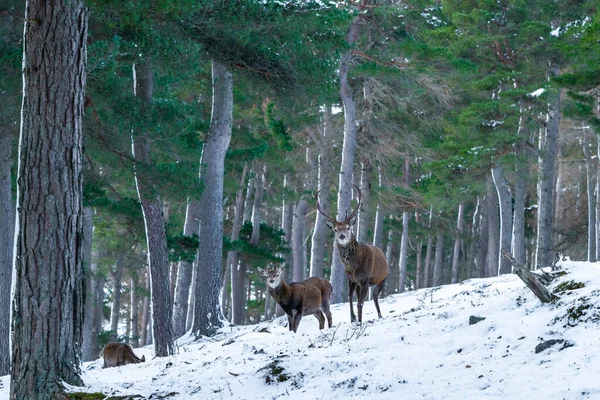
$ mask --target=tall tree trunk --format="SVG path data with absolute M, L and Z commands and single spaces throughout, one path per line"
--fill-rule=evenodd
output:
M 318 159 L 318 180 L 317 184 L 319 192 L 319 201 L 322 207 L 326 210 L 330 209 L 331 194 L 330 193 L 331 179 L 333 175 L 331 159 L 331 152 L 333 143 L 332 136 L 332 125 L 331 104 L 324 107 L 321 135 L 315 141 L 317 144 L 319 152 Z M 325 245 L 328 229 L 325 222 L 325 217 L 317 211 L 315 219 L 315 223 L 313 233 L 311 240 L 310 275 L 317 277 L 324 277 L 324 266 L 326 246 Z
M 96 303 L 97 295 L 95 292 L 97 279 L 96 275 L 97 271 L 97 264 L 92 262 L 93 217 L 94 211 L 91 206 L 85 206 L 83 212 L 83 259 L 85 278 L 85 293 L 86 297 L 83 329 L 82 333 L 83 337 L 82 346 L 82 361 L 90 361 L 97 358 L 99 351 L 97 341 L 97 336 L 99 332 L 95 330 L 94 318 L 95 316 L 95 309 L 99 306 Z
M 475 209 L 473 213 L 471 230 L 470 237 L 470 241 L 467 252 L 467 268 L 466 279 L 474 278 L 477 259 L 478 239 L 478 235 L 480 227 L 481 219 L 481 205 L 480 196 L 477 196 L 476 202 Z
M 138 289 L 138 282 L 137 277 L 132 277 L 130 280 L 130 312 L 129 317 L 131 329 L 131 345 L 135 348 L 139 347 L 139 312 Z
M 551 265 L 553 260 L 552 249 L 553 207 L 553 191 L 558 132 L 560 116 L 560 91 L 552 95 L 548 108 L 546 126 L 544 132 L 545 139 L 539 166 L 539 190 L 536 251 L 536 268 L 546 267 Z M 557 66 L 551 66 L 550 73 L 550 77 L 558 76 L 559 70 Z
M 496 210 L 489 206 L 490 198 L 489 191 L 483 199 L 480 207 L 481 211 L 479 231 L 478 234 L 478 243 L 476 251 L 476 262 L 473 277 L 476 278 L 482 278 L 486 276 L 487 257 L 489 241 L 490 226 L 489 213 Z
M 180 338 L 186 331 L 186 324 L 189 302 L 189 297 L 192 278 L 193 262 L 187 261 L 180 261 L 177 271 L 177 276 L 175 294 L 173 305 L 173 330 L 174 338 Z M 185 236 L 191 237 L 195 235 L 199 237 L 199 225 L 200 201 L 188 199 L 183 234 Z
M 0 376 L 9 374 L 10 365 L 10 304 L 14 242 L 15 222 L 15 205 L 13 199 L 11 168 L 13 163 L 12 148 L 13 136 L 10 131 L 3 129 L 0 125 Z
M 433 245 L 434 237 L 432 224 L 433 220 L 433 210 L 431 206 L 429 211 L 428 226 L 428 238 L 424 269 L 423 276 L 423 287 L 426 288 L 431 286 L 432 282 L 432 274 L 433 270 L 432 266 L 433 250 Z
M 158 358 L 175 354 L 172 319 L 172 308 L 170 290 L 170 281 L 166 226 L 162 201 L 156 187 L 149 176 L 148 168 L 151 164 L 150 146 L 146 131 L 134 135 L 132 148 L 136 165 L 135 178 L 138 195 L 142 208 L 145 227 L 147 246 L 147 255 L 150 277 L 150 287 L 152 311 L 152 330 L 155 353 Z M 136 94 L 142 101 L 144 107 L 150 107 L 153 94 L 153 82 L 152 69 L 150 63 L 146 61 L 141 63 L 140 67 L 134 66 L 134 73 L 136 73 Z
M 436 250 L 435 252 L 433 274 L 432 286 L 435 287 L 442 285 L 443 281 L 443 277 L 444 253 L 443 243 L 444 239 L 442 230 L 438 229 L 437 237 L 435 246 Z
M 351 209 L 352 187 L 351 183 L 356 143 L 356 104 L 353 95 L 353 91 L 348 79 L 348 75 L 352 53 L 352 49 L 348 49 L 341 57 L 339 64 L 340 92 L 344 113 L 344 135 L 342 151 L 342 159 L 339 176 L 338 198 L 337 202 L 338 208 L 336 219 L 342 222 Z M 331 302 L 336 303 L 342 302 L 345 297 L 345 272 L 336 246 L 334 246 L 331 279 L 333 290 Z M 347 42 L 350 48 L 356 43 L 362 23 L 363 14 L 359 13 L 351 25 L 347 37 Z M 363 11 L 369 0 L 360 0 L 359 11 Z
M 195 292 L 195 304 L 193 330 L 196 335 L 213 335 L 223 324 L 223 320 L 219 298 L 222 283 L 221 276 L 223 240 L 223 187 L 225 154 L 229 146 L 231 137 L 233 105 L 233 84 L 231 72 L 222 64 L 213 60 L 212 67 L 213 105 L 209 131 L 202 151 L 201 170 L 200 176 L 204 184 L 204 189 L 201 199 L 201 231 Z
M 409 212 L 405 211 L 402 218 L 402 231 L 400 251 L 399 260 L 399 278 L 398 283 L 399 293 L 403 293 L 405 291 L 407 270 L 408 251 L 409 243 L 409 226 L 410 216 Z
M 358 242 L 368 242 L 369 224 L 371 216 L 369 212 L 370 206 L 370 191 L 371 186 L 370 182 L 372 175 L 373 169 L 370 159 L 364 158 L 361 161 L 361 170 L 360 183 L 362 199 L 361 198 L 361 203 L 357 218 L 356 234 Z
M 489 178 L 487 185 L 487 211 L 488 225 L 487 252 L 485 273 L 485 277 L 497 276 L 499 269 L 499 259 L 498 255 L 500 252 L 500 228 L 499 203 L 497 191 L 495 189 L 491 177 Z
M 527 190 L 526 186 L 529 175 L 529 163 L 527 159 L 527 152 L 525 148 L 528 139 L 527 120 L 527 107 L 525 101 L 520 101 L 520 114 L 518 132 L 519 139 L 516 151 L 516 158 L 517 158 L 515 170 L 516 176 L 515 191 L 514 195 L 512 237 L 511 244 L 513 257 L 519 262 L 524 264 L 526 260 L 526 255 L 525 248 L 526 244 L 525 233 L 525 213 Z
M 512 268 L 509 260 L 502 256 L 500 250 L 507 250 L 511 247 L 512 233 L 512 198 L 509 186 L 505 179 L 503 169 L 497 166 L 491 169 L 491 173 L 498 198 L 500 225 L 499 251 L 497 255 L 498 259 L 498 268 L 497 275 L 511 273 Z
M 459 270 L 460 245 L 462 240 L 462 235 L 464 228 L 464 203 L 460 203 L 459 205 L 457 221 L 457 227 L 454 245 L 453 252 L 452 260 L 451 279 L 451 283 L 454 284 L 458 282 Z
M 416 277 L 415 288 L 418 289 L 423 288 L 423 277 L 424 267 L 422 254 L 423 244 L 423 239 L 421 236 L 418 240 L 416 248 L 416 268 L 415 266 L 416 273 Z
M 383 245 L 384 217 L 384 213 L 380 202 L 378 202 L 376 209 L 375 223 L 374 230 L 373 245 L 383 249 Z M 381 169 L 378 165 L 378 184 L 377 193 L 381 193 L 382 185 L 382 178 Z
M 111 308 L 110 323 L 110 329 L 112 332 L 113 340 L 117 339 L 118 333 L 118 326 L 120 317 L 121 305 L 121 299 L 122 279 L 124 266 L 123 255 L 118 253 L 116 260 L 115 269 L 113 275 L 113 296 Z
M 285 235 L 285 242 L 290 244 L 292 243 L 293 221 L 294 216 L 293 203 L 286 199 L 284 204 L 282 208 L 283 215 L 282 216 L 282 229 Z M 293 266 L 293 255 L 291 249 L 284 256 L 286 266 L 291 267 Z M 289 282 L 289 268 L 285 268 L 282 276 L 285 282 Z M 276 316 L 283 316 L 285 313 L 281 307 L 277 306 L 276 309 Z M 286 188 L 288 179 L 286 175 L 284 178 L 284 188 Z
M 18 221 L 16 225 L 15 274 L 12 321 L 12 361 L 10 398 L 14 400 L 29 399 L 64 399 L 63 381 L 72 385 L 81 385 L 80 368 L 84 298 L 84 279 L 82 245 L 82 176 L 84 93 L 86 77 L 87 12 L 81 1 L 55 2 L 32 0 L 26 2 L 25 17 L 23 71 L 23 96 L 18 175 Z
M 150 339 L 148 334 L 148 330 L 150 318 L 150 296 L 146 295 L 144 298 L 142 308 L 142 316 L 141 329 L 140 342 L 142 346 L 144 346 L 150 343 Z M 145 287 L 148 293 L 150 291 L 150 274 L 148 270 L 146 272 L 146 280 Z
M 590 129 L 583 128 L 585 129 L 583 137 L 583 151 L 585 160 L 586 170 L 587 207 L 588 209 L 588 231 L 587 260 L 590 262 L 596 262 L 596 212 L 595 208 L 596 202 L 594 190 L 595 188 L 595 184 L 593 176 L 595 173 L 590 149 L 591 143 L 591 134 Z
M 301 282 L 304 276 L 305 256 L 303 241 L 304 236 L 306 215 L 308 210 L 308 202 L 302 198 L 297 203 L 295 208 L 293 221 L 292 238 L 293 269 L 292 281 L 297 282 Z
M 243 307 L 243 302 L 239 302 L 238 298 L 243 295 L 242 289 L 245 276 L 240 276 L 239 265 L 239 252 L 235 251 L 229 251 L 227 258 L 228 267 L 230 271 L 231 281 L 231 291 L 230 295 L 231 303 L 231 317 L 230 321 L 235 324 L 241 324 L 243 315 L 240 305 Z M 248 166 L 245 162 L 243 169 L 238 190 L 236 194 L 236 199 L 232 224 L 231 241 L 234 242 L 238 240 L 242 225 L 242 219 L 244 208 L 244 189 L 246 185 L 246 178 Z M 242 286 L 238 285 L 241 281 Z M 224 293 L 222 298 L 225 298 Z

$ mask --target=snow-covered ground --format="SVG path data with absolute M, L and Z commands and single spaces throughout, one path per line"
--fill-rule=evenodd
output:
M 277 399 L 281 398 L 324 399 L 424 399 L 463 400 L 497 398 L 508 399 L 600 399 L 600 264 L 566 261 L 558 264 L 567 274 L 556 279 L 550 286 L 551 290 L 568 287 L 555 303 L 543 305 L 515 274 L 486 279 L 473 279 L 458 284 L 420 290 L 388 297 L 380 301 L 383 317 L 377 320 L 372 300 L 365 303 L 365 322 L 361 327 L 350 323 L 348 303 L 332 306 L 334 326 L 319 332 L 316 317 L 304 317 L 297 333 L 288 332 L 286 318 L 249 326 L 224 327 L 218 336 L 196 340 L 188 336 L 178 340 L 178 355 L 165 358 L 154 358 L 151 346 L 135 350 L 136 354 L 147 357 L 145 363 L 102 370 L 102 360 L 83 364 L 84 391 L 116 396 L 139 395 L 146 399 Z M 8 376 L 0 378 L 0 399 L 8 399 Z M 553 339 L 558 341 L 552 346 L 537 353 L 535 347 Z M 470 316 L 485 317 L 481 322 L 469 325 Z

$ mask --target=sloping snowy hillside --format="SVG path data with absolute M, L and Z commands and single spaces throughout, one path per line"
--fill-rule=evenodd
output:
M 144 399 L 276 399 L 281 398 L 328 399 L 365 398 L 374 399 L 483 399 L 492 398 L 515 399 L 600 399 L 600 263 L 562 261 L 558 264 L 566 273 L 549 286 L 561 299 L 543 306 L 514 274 L 488 279 L 473 279 L 458 284 L 420 290 L 388 297 L 380 301 L 384 318 L 377 319 L 372 301 L 365 303 L 366 323 L 361 327 L 350 324 L 348 303 L 333 306 L 334 328 L 319 331 L 316 318 L 310 316 L 303 319 L 297 334 L 288 332 L 286 318 L 251 326 L 224 328 L 218 336 L 195 341 L 187 336 L 178 342 L 179 354 L 166 358 L 154 358 L 150 347 L 135 350 L 138 355 L 146 355 L 146 363 L 102 370 L 100 360 L 84 364 L 85 392 L 100 392 L 113 396 L 138 395 Z M 0 399 L 8 398 L 8 376 L 0 380 Z M 472 316 L 486 318 L 470 326 L 469 320 Z

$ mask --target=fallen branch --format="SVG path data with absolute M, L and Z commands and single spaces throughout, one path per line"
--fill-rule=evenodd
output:
M 543 303 L 547 303 L 556 299 L 557 297 L 549 292 L 545 285 L 546 284 L 550 283 L 552 276 L 541 270 L 541 274 L 531 272 L 524 264 L 523 264 L 514 259 L 510 253 L 503 249 L 502 251 L 502 255 L 509 260 L 509 261 L 514 268 L 515 273 L 536 296 Z

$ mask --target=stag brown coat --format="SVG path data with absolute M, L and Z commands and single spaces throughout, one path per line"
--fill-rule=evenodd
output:
M 349 284 L 349 299 L 352 323 L 356 321 L 352 300 L 355 291 L 357 296 L 358 322 L 362 323 L 362 315 L 363 305 L 370 285 L 376 285 L 373 294 L 373 299 L 379 318 L 382 317 L 378 301 L 378 297 L 384 286 L 388 271 L 388 264 L 383 251 L 379 248 L 369 244 L 357 242 L 352 228 L 355 223 L 361 200 L 361 190 L 355 185 L 358 195 L 358 205 L 344 221 L 338 221 L 325 213 L 320 207 L 318 197 L 319 191 L 315 196 L 318 211 L 325 217 L 327 226 L 335 232 L 336 244 Z
M 145 362 L 145 356 L 142 356 L 142 358 L 137 357 L 134 353 L 132 348 L 129 344 L 112 342 L 106 345 L 103 350 L 102 353 L 104 359 L 104 363 L 103 368 L 115 367 L 130 364 Z

